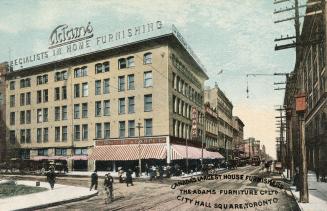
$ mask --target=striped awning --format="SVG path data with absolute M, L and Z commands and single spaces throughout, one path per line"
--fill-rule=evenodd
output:
M 90 160 L 110 160 L 117 161 L 122 160 L 120 161 L 127 160 L 138 160 L 141 156 L 141 159 L 165 159 L 167 154 L 166 149 L 166 144 L 142 144 L 141 143 L 140 148 L 138 144 L 129 144 L 125 145 L 114 145 L 96 146 L 93 151 L 93 153 L 87 158 Z M 140 149 L 140 157 L 139 155 L 139 149 Z
M 87 155 L 75 155 L 68 158 L 70 160 L 88 160 L 88 159 Z
M 52 156 L 47 158 L 49 159 L 47 160 L 65 160 L 69 159 L 65 156 Z
M 171 145 L 172 160 L 187 159 L 185 158 L 192 159 L 201 159 L 202 157 L 202 149 L 190 146 L 180 145 L 173 145 L 175 144 Z M 205 149 L 203 149 L 203 157 L 205 159 L 219 159 L 224 158 L 220 153 L 216 152 L 212 152 L 208 151 Z
M 44 160 L 48 160 L 50 158 L 47 156 L 35 156 L 30 159 L 36 161 Z

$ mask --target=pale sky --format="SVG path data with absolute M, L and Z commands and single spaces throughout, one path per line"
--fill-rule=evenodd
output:
M 52 1 L 42 0 L 0 0 L 0 50 L 0 62 L 8 61 L 9 57 L 13 58 L 40 52 L 47 49 L 49 36 L 53 29 L 60 24 L 67 24 L 71 26 L 81 26 L 91 21 L 95 32 L 104 34 L 139 25 L 160 20 L 165 24 L 174 24 L 203 63 L 210 78 L 205 84 L 212 87 L 216 81 L 234 105 L 234 115 L 239 116 L 245 124 L 245 138 L 254 137 L 264 144 L 268 153 L 275 158 L 275 137 L 277 136 L 274 116 L 278 115 L 273 106 L 283 104 L 284 91 L 274 91 L 273 83 L 285 81 L 285 77 L 275 76 L 249 77 L 249 98 L 246 97 L 246 90 L 247 82 L 246 73 L 264 73 L 289 72 L 293 70 L 295 58 L 294 49 L 274 52 L 274 39 L 286 34 L 294 35 L 294 22 L 291 21 L 279 24 L 273 24 L 274 20 L 294 16 L 291 12 L 280 15 L 273 15 L 273 10 L 293 4 L 289 2 L 275 6 L 272 0 L 167 0 L 79 0 L 58 0 Z M 217 73 L 223 68 L 223 73 L 219 75 Z

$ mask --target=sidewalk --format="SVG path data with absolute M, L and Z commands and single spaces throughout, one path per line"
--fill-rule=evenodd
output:
M 295 190 L 295 186 L 291 186 L 291 191 L 297 201 L 301 210 L 306 211 L 326 211 L 327 209 L 327 183 L 323 182 L 317 182 L 315 172 L 309 171 L 308 174 L 308 178 L 309 198 L 309 203 L 299 203 L 299 197 L 300 191 L 296 192 Z M 286 179 L 285 173 L 284 171 L 284 175 Z
M 40 187 L 44 187 L 48 189 L 48 190 L 42 192 L 25 195 L 23 195 L 7 198 L 0 199 L 0 211 L 11 210 L 20 210 L 25 209 L 32 210 L 44 208 L 70 202 L 81 200 L 97 195 L 98 191 L 91 191 L 87 188 L 63 185 L 59 184 L 55 184 L 54 190 L 49 190 L 49 184 L 44 182 L 40 182 Z M 30 186 L 36 186 L 36 181 L 30 181 L 18 180 L 16 184 L 20 184 Z

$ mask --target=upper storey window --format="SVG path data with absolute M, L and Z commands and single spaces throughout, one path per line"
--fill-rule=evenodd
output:
M 127 67 L 135 67 L 134 57 L 132 56 L 130 57 L 128 57 L 127 60 Z
M 152 53 L 150 52 L 146 53 L 144 55 L 144 64 L 152 64 Z
M 47 74 L 43 75 L 37 76 L 37 85 L 46 84 L 48 83 L 48 75 Z
M 118 69 L 122 69 L 127 68 L 126 59 L 124 58 L 122 58 L 118 60 Z
M 110 68 L 110 64 L 109 62 L 106 62 L 102 63 L 97 63 L 95 66 L 95 72 L 96 74 L 104 72 L 109 72 Z
M 27 79 L 21 79 L 20 82 L 20 88 L 30 87 L 31 86 L 31 82 L 30 78 L 25 78 Z
M 15 81 L 10 81 L 10 90 L 15 90 Z
M 67 80 L 68 76 L 67 71 L 63 71 L 59 72 L 56 72 L 55 75 L 55 81 L 58 81 Z
M 118 69 L 123 69 L 128 68 L 135 67 L 135 61 L 134 56 L 129 56 L 131 57 L 124 58 L 120 58 L 118 61 Z
M 87 76 L 88 74 L 88 70 L 86 66 L 82 66 L 84 67 L 74 69 L 74 76 L 75 78 Z

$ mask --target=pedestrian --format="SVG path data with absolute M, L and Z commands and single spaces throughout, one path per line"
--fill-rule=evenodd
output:
M 68 173 L 68 168 L 67 163 L 64 167 L 64 173 Z
M 160 182 L 163 182 L 163 177 L 164 171 L 162 166 L 159 166 L 159 176 Z
M 105 202 L 106 204 L 109 203 L 109 198 L 111 202 L 112 200 L 113 202 L 113 181 L 114 183 L 113 177 L 109 174 L 111 173 L 109 173 L 105 175 L 104 186 L 107 197 L 106 196 Z
M 326 182 L 326 170 L 327 169 L 323 168 L 321 170 L 322 175 L 321 180 L 322 182 Z
M 171 177 L 171 167 L 169 166 L 167 166 L 166 173 L 166 177 L 169 178 Z
M 127 187 L 128 187 L 130 183 L 132 187 L 133 185 L 132 173 L 133 173 L 131 169 L 128 169 L 126 173 L 126 183 Z
M 98 181 L 98 177 L 97 170 L 93 170 L 95 171 L 91 174 L 91 181 L 90 192 L 94 186 L 95 191 L 96 189 L 97 191 Z
M 270 166 L 269 160 L 268 162 L 267 160 L 265 164 L 266 172 L 269 172 Z
M 296 168 L 296 174 L 294 176 L 293 185 L 296 186 L 296 192 L 299 191 L 300 181 L 300 176 L 298 171 Z
M 50 185 L 52 191 L 54 189 L 55 179 L 56 179 L 55 168 L 54 166 L 50 166 L 50 170 L 51 171 L 47 172 L 47 179 Z
M 136 166 L 135 169 L 135 173 L 136 177 L 140 177 L 140 170 L 139 166 Z
M 153 167 L 149 169 L 150 181 L 152 181 L 154 179 L 155 175 L 155 171 L 154 171 Z
M 319 172 L 320 174 L 319 170 L 320 170 L 318 166 L 319 164 L 316 166 L 316 170 L 315 170 L 317 182 L 319 182 Z
M 159 168 L 158 164 L 156 167 L 156 179 L 159 179 L 160 175 Z
M 122 183 L 124 182 L 123 177 L 124 170 L 123 172 L 122 167 L 120 167 L 119 166 L 118 171 L 119 182 Z
M 147 163 L 146 162 L 145 168 L 146 176 L 150 175 L 149 174 L 149 168 Z

